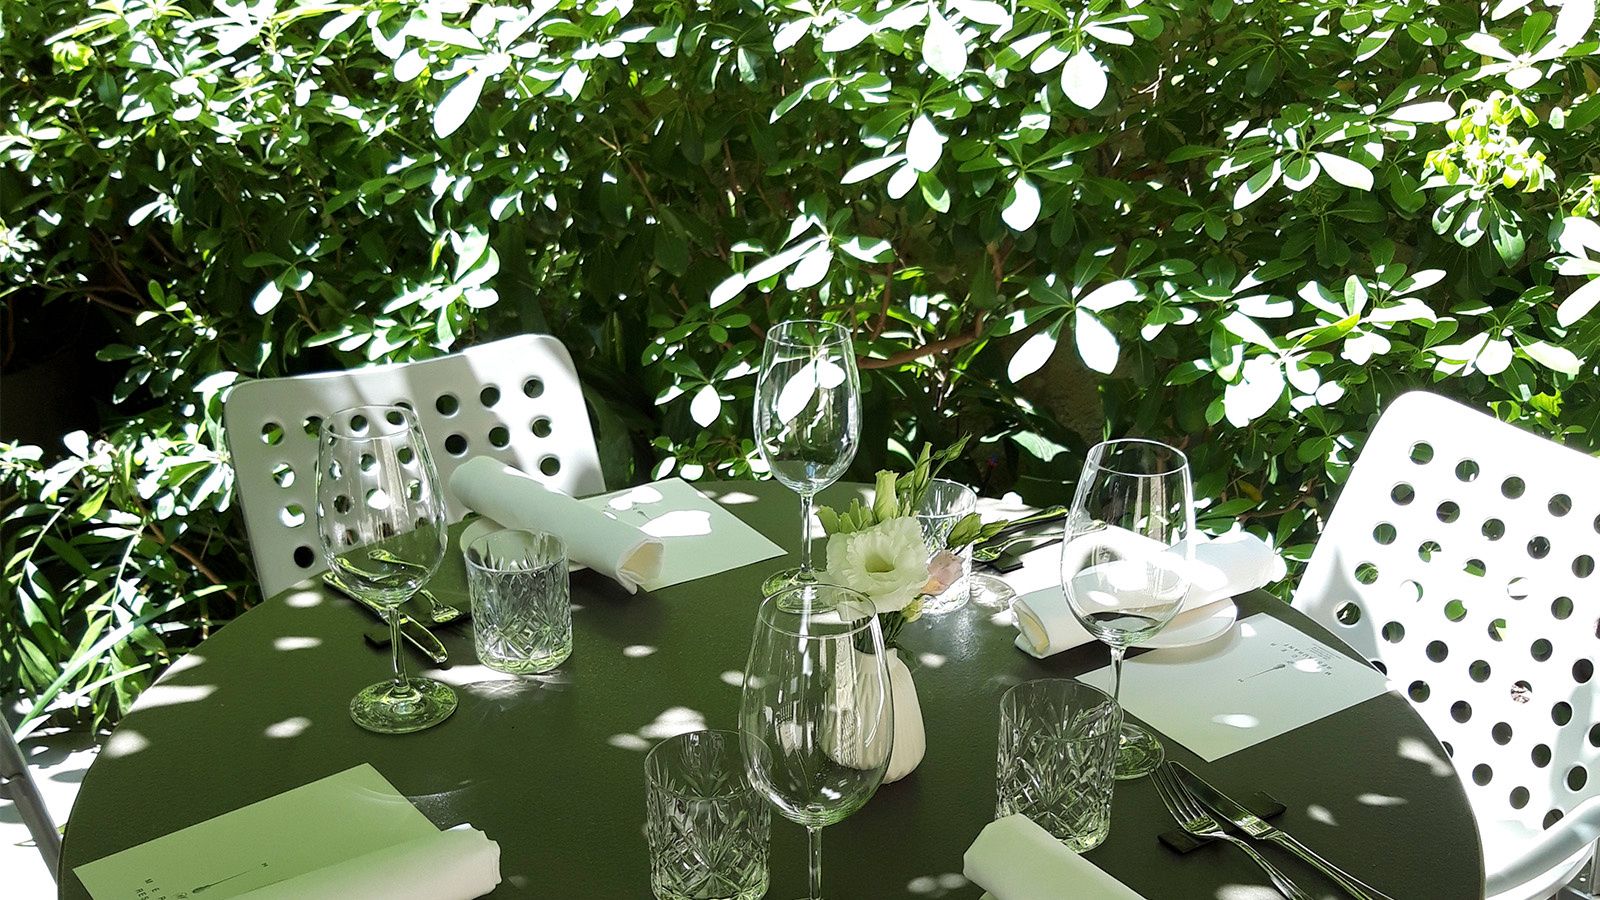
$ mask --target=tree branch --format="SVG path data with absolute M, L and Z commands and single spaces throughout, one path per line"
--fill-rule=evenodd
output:
M 975 323 L 971 332 L 931 342 L 893 354 L 882 359 L 858 357 L 858 368 L 863 369 L 879 369 L 896 367 L 924 357 L 951 352 L 974 342 L 981 336 L 981 323 Z

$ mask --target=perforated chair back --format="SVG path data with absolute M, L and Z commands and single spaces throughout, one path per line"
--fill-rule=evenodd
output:
M 523 335 L 469 348 L 461 352 L 423 361 L 374 366 L 347 371 L 252 381 L 235 385 L 225 400 L 224 423 L 257 575 L 264 596 L 272 596 L 325 568 L 316 539 L 314 475 L 320 420 L 336 410 L 363 404 L 406 404 L 415 410 L 443 482 L 459 464 L 476 455 L 489 455 L 529 472 L 551 487 L 579 497 L 604 490 L 595 440 L 571 357 L 558 339 L 543 335 Z M 452 522 L 467 512 L 453 498 L 447 497 Z
M 7 723 L 0 717 L 0 797 L 6 797 L 14 802 L 53 878 L 57 878 L 61 844 L 61 839 L 37 786 L 32 779 L 26 762 Z
M 1600 825 L 1600 701 L 1593 681 L 1600 614 L 1600 461 L 1437 396 L 1419 392 L 1402 395 L 1380 418 L 1333 510 L 1292 602 L 1385 672 L 1396 690 L 1404 692 L 1449 752 L 1474 809 L 1484 846 L 1490 897 L 1545 897 L 1583 862 Z

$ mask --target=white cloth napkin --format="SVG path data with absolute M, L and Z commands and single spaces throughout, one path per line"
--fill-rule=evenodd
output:
M 987 825 L 964 855 L 964 875 L 970 881 L 985 889 L 994 900 L 1142 900 L 1142 896 L 1067 847 L 1024 814 L 1012 814 Z
M 565 542 L 570 559 L 609 576 L 633 594 L 642 582 L 653 580 L 663 568 L 664 542 L 646 534 L 638 528 L 591 508 L 566 495 L 548 489 L 534 477 L 490 457 L 475 457 L 454 470 L 448 485 L 458 502 L 504 527 L 536 530 L 555 534 Z
M 482 832 L 465 825 L 378 850 L 377 851 L 240 895 L 249 900 L 472 900 L 490 893 L 501 882 L 499 846 Z
M 1217 604 L 1228 602 L 1234 596 L 1281 579 L 1286 573 L 1286 565 L 1269 544 L 1248 532 L 1236 531 L 1196 544 L 1191 587 L 1174 622 L 1210 615 Z M 1037 658 L 1043 658 L 1086 643 L 1092 639 L 1072 613 L 1062 592 L 1058 589 L 1035 592 L 1018 598 L 1011 607 L 1015 623 L 1020 633 L 1015 645 Z

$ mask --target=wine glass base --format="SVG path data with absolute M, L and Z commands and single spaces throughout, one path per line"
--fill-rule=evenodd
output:
M 380 734 L 400 734 L 416 732 L 435 726 L 449 717 L 457 707 L 457 695 L 446 685 L 427 678 L 409 678 L 399 682 L 392 679 L 365 688 L 351 700 L 350 709 L 352 720 L 363 729 Z
M 1114 774 L 1116 780 L 1130 780 L 1144 777 L 1153 771 L 1164 759 L 1164 749 L 1158 740 L 1146 730 L 1130 723 L 1124 723 L 1121 730 Z
M 1015 590 L 1002 578 L 987 574 L 975 574 L 970 577 L 970 595 L 972 603 L 983 608 L 995 610 L 1007 610 L 1016 596 Z

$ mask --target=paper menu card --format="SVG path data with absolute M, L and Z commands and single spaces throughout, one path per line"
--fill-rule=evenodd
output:
M 75 872 L 94 900 L 216 900 L 242 896 L 401 845 L 441 837 L 441 832 L 371 766 L 363 764 L 76 868 Z M 498 881 L 498 853 L 496 849 L 493 880 Z
M 665 543 L 662 570 L 656 578 L 640 585 L 649 591 L 705 577 L 783 555 L 784 550 L 682 479 L 670 478 L 585 499 L 580 502 L 637 527 Z
M 1124 666 L 1120 700 L 1130 713 L 1210 762 L 1387 692 L 1386 676 L 1269 615 L 1259 614 L 1241 621 L 1226 638 L 1191 647 L 1152 651 L 1128 659 Z M 1080 676 L 1080 680 L 1110 691 L 1110 666 Z

